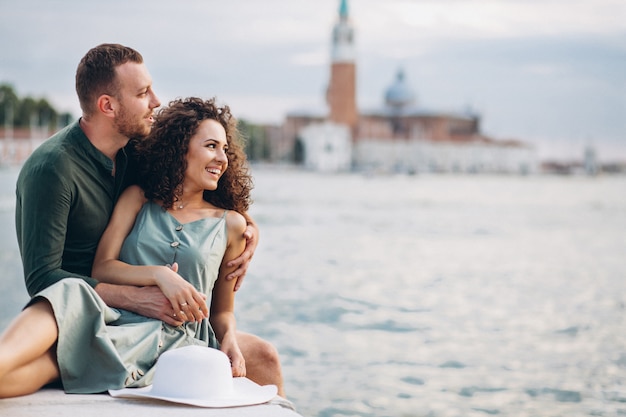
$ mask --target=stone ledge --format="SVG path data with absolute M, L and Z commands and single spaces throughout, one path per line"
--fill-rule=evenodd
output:
M 197 416 L 209 417 L 213 416 L 226 417 L 230 416 L 245 417 L 303 417 L 294 410 L 293 404 L 279 396 L 267 403 L 253 406 L 214 409 L 175 404 L 163 401 L 144 399 L 128 399 L 114 398 L 106 394 L 92 394 L 88 395 L 74 394 L 66 394 L 61 390 L 57 389 L 45 388 L 34 394 L 16 398 L 0 399 L 0 415 L 10 417 L 106 417 L 110 416 L 119 417 L 149 417 L 174 416 L 178 417 Z

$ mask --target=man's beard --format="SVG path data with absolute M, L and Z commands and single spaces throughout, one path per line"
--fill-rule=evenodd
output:
M 122 106 L 118 115 L 116 119 L 116 124 L 118 132 L 119 133 L 130 139 L 137 138 L 139 139 L 144 138 L 150 133 L 150 128 L 145 122 L 144 118 L 139 119 L 131 117 L 123 106 Z

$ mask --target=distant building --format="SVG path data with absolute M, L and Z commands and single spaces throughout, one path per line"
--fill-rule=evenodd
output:
M 595 175 L 598 173 L 596 152 L 594 148 L 590 146 L 585 148 L 584 155 L 584 164 L 585 172 L 589 175 Z
M 53 132 L 48 127 L 36 128 L 14 128 L 11 126 L 0 128 L 0 167 L 21 165 L 30 155 L 33 151 L 43 143 Z
M 378 109 L 358 111 L 356 96 L 356 60 L 354 30 L 349 17 L 347 0 L 340 0 L 338 20 L 332 32 L 331 63 L 329 85 L 326 93 L 327 111 L 314 113 L 310 112 L 289 112 L 282 126 L 268 130 L 274 161 L 292 160 L 303 163 L 308 169 L 329 170 L 331 166 L 338 170 L 361 170 L 387 172 L 399 171 L 412 172 L 479 172 L 526 173 L 536 171 L 535 151 L 528 145 L 521 142 L 496 140 L 483 135 L 480 130 L 480 116 L 470 112 L 456 114 L 426 110 L 418 105 L 415 94 L 408 84 L 404 71 L 399 69 L 394 80 L 384 94 L 384 105 Z M 343 136 L 337 134 L 336 125 L 345 125 L 350 136 L 349 164 L 342 162 L 346 151 L 343 142 L 332 145 L 332 140 L 343 141 Z M 330 136 L 324 137 L 323 132 L 329 132 Z M 310 124 L 318 127 L 309 128 Z
M 406 81 L 405 73 L 399 69 L 395 80 L 385 92 L 385 105 L 380 109 L 361 112 L 355 140 L 355 168 L 360 169 L 383 171 L 440 172 L 471 172 L 526 173 L 536 170 L 534 151 L 530 146 L 518 141 L 495 140 L 482 134 L 480 130 L 480 116 L 470 111 L 459 113 L 448 113 L 427 110 L 417 105 L 416 96 Z
M 354 44 L 354 29 L 349 21 L 347 1 L 343 0 L 340 4 L 339 15 L 339 20 L 333 28 L 332 36 L 331 65 L 330 78 L 326 98 L 330 110 L 329 117 L 331 122 L 344 124 L 351 129 L 355 128 L 358 122 L 358 114 L 356 100 L 356 67 L 355 63 L 356 55 Z
M 303 128 L 300 133 L 300 140 L 305 151 L 303 157 L 303 164 L 308 169 L 321 172 L 332 172 L 347 171 L 351 169 L 352 161 L 352 152 L 351 133 L 347 125 L 330 122 L 310 124 Z

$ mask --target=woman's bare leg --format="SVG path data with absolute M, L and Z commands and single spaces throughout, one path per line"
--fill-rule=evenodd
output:
M 281 397 L 286 398 L 283 383 L 282 371 L 278 353 L 273 345 L 257 336 L 245 332 L 237 331 L 237 341 L 245 360 L 246 368 L 246 377 L 260 385 L 266 385 L 271 384 L 276 385 L 278 389 L 278 393 Z
M 54 349 L 58 334 L 57 325 L 52 308 L 47 300 L 41 299 L 22 311 L 0 337 L 0 398 L 27 394 L 35 391 L 44 385 L 58 378 L 59 372 Z
M 55 348 L 51 348 L 43 355 L 23 366 L 7 373 L 0 381 L 0 398 L 5 398 L 14 397 L 31 394 L 37 391 L 45 385 L 56 381 L 59 377 L 59 369 L 56 360 Z

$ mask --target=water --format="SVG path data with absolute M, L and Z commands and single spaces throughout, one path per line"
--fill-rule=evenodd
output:
M 304 417 L 359 416 L 626 416 L 626 176 L 575 177 L 457 176 L 404 176 L 322 175 L 283 169 L 255 168 L 254 204 L 251 213 L 261 228 L 261 241 L 247 277 L 237 297 L 238 327 L 272 341 L 281 353 L 287 394 Z M 12 205 L 14 172 L 0 172 L 0 221 L 8 235 L 1 245 L 5 279 L 0 282 L 0 328 L 4 327 L 26 299 L 14 238 Z

